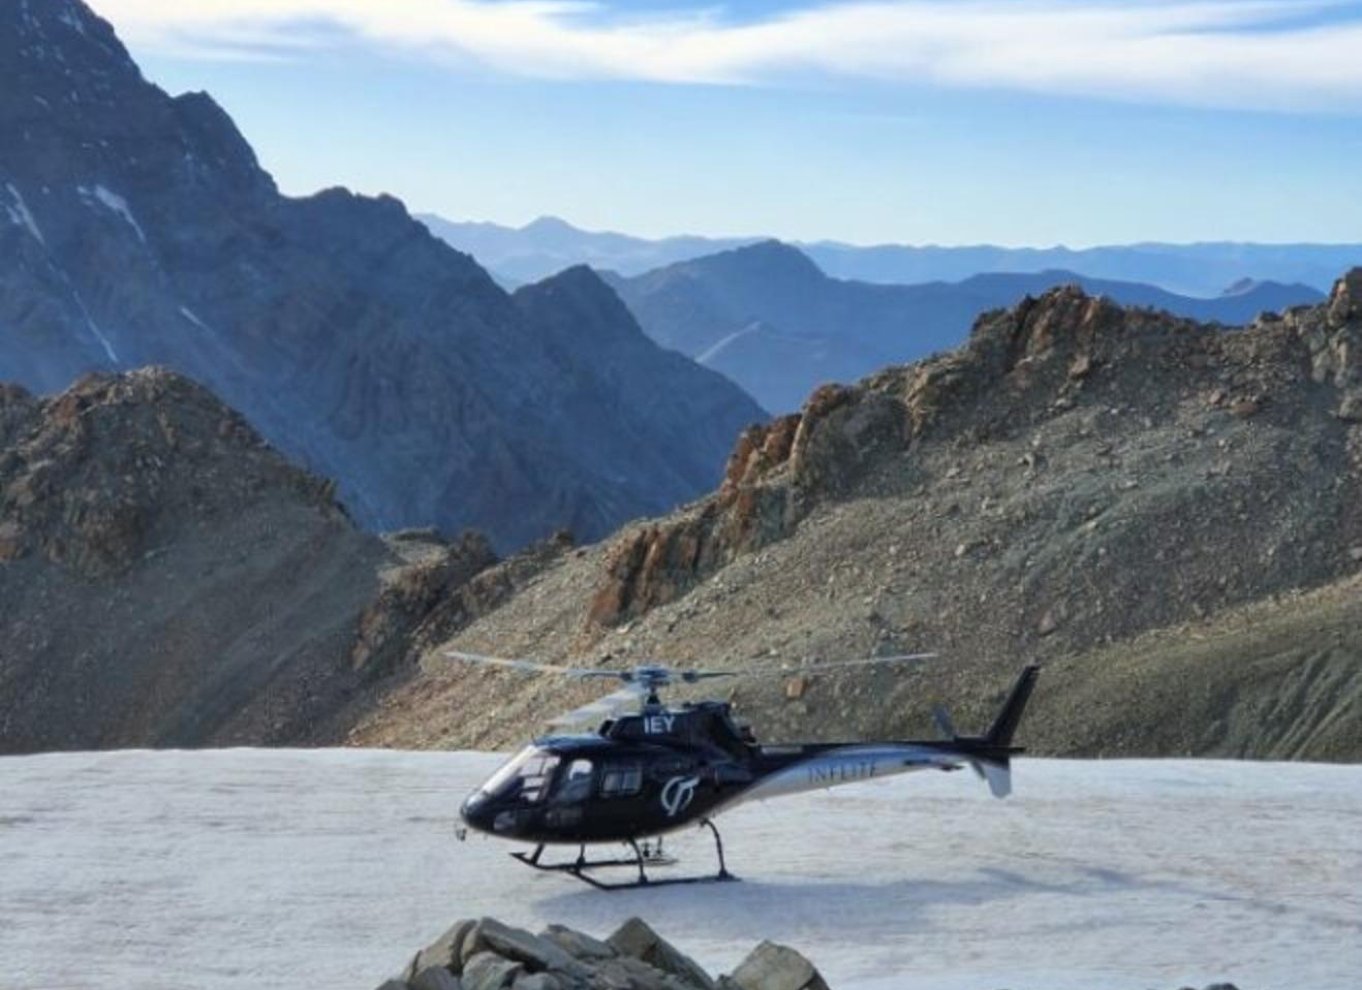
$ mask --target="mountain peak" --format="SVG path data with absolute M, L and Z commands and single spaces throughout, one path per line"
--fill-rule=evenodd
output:
M 796 280 L 803 282 L 810 280 L 821 281 L 827 277 L 810 258 L 796 247 L 775 239 L 769 239 L 699 259 L 693 264 L 740 273 L 748 277 L 769 280 L 774 284 Z
M 35 93 L 47 95 L 31 87 L 43 85 L 42 80 L 56 76 L 82 88 L 103 76 L 106 87 L 110 75 L 141 79 L 140 71 L 110 25 L 79 0 L 10 0 L 0 6 L 0 78 L 6 85 L 0 92 L 31 99 Z M 93 85 L 86 91 L 74 90 L 59 95 L 72 103 L 108 95 L 104 87 Z M 26 89 L 15 88 L 22 82 Z
M 579 229 L 561 218 L 550 215 L 543 215 L 536 218 L 522 228 L 522 232 L 535 233 L 549 233 L 561 232 L 579 233 Z

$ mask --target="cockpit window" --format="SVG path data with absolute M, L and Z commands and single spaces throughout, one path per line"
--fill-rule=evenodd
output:
M 502 800 L 517 797 L 532 804 L 542 799 L 550 779 L 560 759 L 555 755 L 530 746 L 520 752 L 483 785 L 482 791 L 493 798 Z

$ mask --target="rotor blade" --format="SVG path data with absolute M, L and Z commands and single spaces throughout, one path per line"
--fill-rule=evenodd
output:
M 743 676 L 741 671 L 682 670 L 675 672 L 684 683 L 695 683 L 702 680 Z
M 939 730 L 947 740 L 954 740 L 958 738 L 953 722 L 947 710 L 942 705 L 936 705 L 933 709 L 933 717 L 936 725 Z
M 628 672 L 589 668 L 566 667 L 550 665 L 528 660 L 495 657 L 458 651 L 445 651 L 444 656 L 464 662 L 513 670 L 524 673 L 542 674 L 580 680 L 584 679 L 605 678 L 629 681 Z
M 640 696 L 636 688 L 630 687 L 619 690 L 587 704 L 557 716 L 548 721 L 548 725 L 558 728 L 566 728 L 586 724 L 597 724 L 604 719 L 617 716 L 627 708 L 637 707 Z
M 750 673 L 764 673 L 795 674 L 853 667 L 883 664 L 920 661 L 937 657 L 937 653 L 919 653 L 915 654 L 894 655 L 879 657 L 870 657 L 850 660 L 821 662 L 799 665 L 786 665 L 768 670 L 756 669 Z
M 584 669 L 576 669 L 570 675 L 573 679 L 584 680 L 597 680 L 601 679 L 618 680 L 627 684 L 635 681 L 634 670 Z

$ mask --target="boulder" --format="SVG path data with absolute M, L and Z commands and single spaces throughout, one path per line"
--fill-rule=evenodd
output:
M 408 970 L 407 979 L 413 982 L 415 975 L 432 968 L 443 968 L 455 973 L 461 970 L 464 956 L 463 947 L 470 932 L 474 929 L 476 922 L 471 920 L 463 920 L 456 923 L 436 940 L 418 953 Z
M 676 976 L 684 982 L 706 990 L 713 990 L 715 985 L 713 980 L 698 964 L 664 940 L 641 919 L 634 916 L 626 922 L 606 941 L 621 954 L 643 961 L 661 972 Z
M 551 970 L 582 978 L 590 974 L 587 968 L 564 949 L 553 941 L 486 917 L 479 920 L 468 935 L 461 951 L 465 960 L 479 952 L 490 951 L 521 964 L 531 973 Z
M 463 990 L 503 990 L 510 987 L 526 971 L 522 964 L 506 959 L 491 951 L 481 951 L 475 953 L 465 961 L 461 982 Z
M 435 966 L 426 969 L 418 973 L 409 983 L 411 990 L 462 990 L 461 980 L 445 967 Z
M 561 980 L 549 973 L 537 973 L 533 974 L 524 974 L 516 978 L 511 990 L 563 990 L 564 985 Z
M 731 976 L 732 983 L 742 990 L 829 990 L 828 986 L 811 962 L 793 949 L 764 940 L 747 957 Z
M 552 924 L 539 936 L 552 942 L 577 959 L 585 961 L 613 958 L 618 954 L 613 947 L 604 942 L 565 926 Z

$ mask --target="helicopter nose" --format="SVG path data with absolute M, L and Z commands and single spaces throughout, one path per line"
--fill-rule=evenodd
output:
M 491 832 L 490 809 L 490 802 L 485 794 L 479 790 L 468 796 L 460 807 L 459 814 L 464 823 L 470 828 L 480 831 Z

